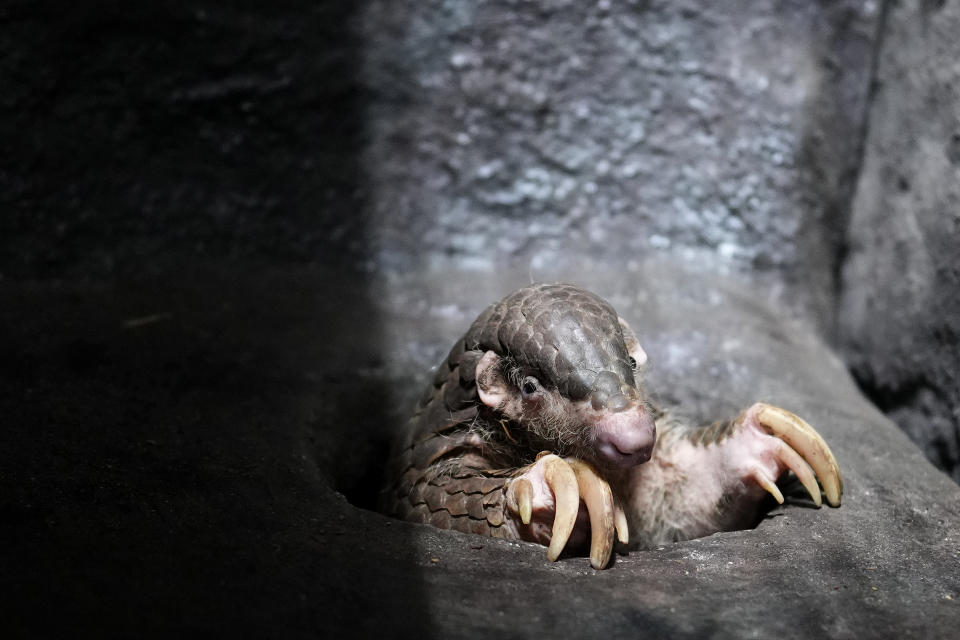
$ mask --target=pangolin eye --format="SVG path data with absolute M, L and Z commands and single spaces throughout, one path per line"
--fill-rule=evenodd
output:
M 524 397 L 529 397 L 536 393 L 539 389 L 539 384 L 536 378 L 529 376 L 522 381 L 521 390 Z
M 629 364 L 632 370 L 636 370 L 638 365 L 636 359 L 630 355 L 629 360 Z

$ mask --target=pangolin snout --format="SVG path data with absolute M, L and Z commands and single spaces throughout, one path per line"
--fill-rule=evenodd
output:
M 656 438 L 656 424 L 642 403 L 630 402 L 627 410 L 608 410 L 594 425 L 595 440 L 598 457 L 613 466 L 624 468 L 635 466 L 649 460 L 652 454 Z

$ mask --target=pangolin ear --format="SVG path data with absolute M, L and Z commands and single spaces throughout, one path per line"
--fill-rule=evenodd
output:
M 618 317 L 622 330 L 629 355 L 633 357 L 639 367 L 645 364 L 647 360 L 647 355 L 641 346 L 632 329 L 626 321 Z
M 484 404 L 492 408 L 498 408 L 508 400 L 509 390 L 506 382 L 500 372 L 500 358 L 494 351 L 486 351 L 476 366 L 476 381 L 479 398 Z

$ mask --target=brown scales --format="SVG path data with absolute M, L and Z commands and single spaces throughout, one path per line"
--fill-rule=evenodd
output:
M 470 437 L 469 427 L 480 418 L 474 376 L 479 353 L 465 350 L 463 340 L 459 340 L 440 367 L 431 386 L 406 426 L 403 445 L 391 461 L 389 479 L 397 479 L 383 496 L 383 510 L 389 514 L 410 521 L 430 524 L 434 526 L 495 537 L 513 537 L 504 528 L 504 489 L 511 475 L 484 468 L 491 466 L 476 446 L 476 439 Z
M 530 441 L 531 435 L 489 414 L 478 401 L 476 367 L 486 349 L 516 360 L 518 366 L 534 364 L 541 370 L 549 370 L 559 389 L 569 397 L 583 397 L 588 391 L 581 368 L 574 365 L 569 354 L 561 353 L 550 340 L 557 326 L 567 322 L 584 334 L 584 347 L 572 355 L 591 372 L 611 371 L 616 378 L 633 384 L 632 371 L 626 357 L 621 353 L 623 340 L 614 310 L 591 293 L 569 285 L 538 285 L 516 291 L 488 307 L 450 351 L 405 428 L 400 445 L 388 466 L 388 486 L 381 498 L 381 510 L 402 519 L 497 537 L 517 537 L 504 515 L 505 490 L 510 479 L 544 447 Z

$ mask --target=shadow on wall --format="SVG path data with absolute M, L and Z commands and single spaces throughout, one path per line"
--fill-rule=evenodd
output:
M 364 253 L 363 181 L 358 180 L 356 156 L 361 145 L 360 44 L 352 23 L 357 9 L 329 3 L 288 2 L 268 9 L 246 1 L 214 5 L 183 0 L 141 3 L 135 9 L 111 0 L 98 0 L 78 5 L 42 1 L 7 4 L 0 12 L 5 116 L 0 122 L 3 145 L 0 200 L 4 206 L 0 266 L 7 277 L 113 276 L 155 272 L 166 255 L 283 263 L 292 261 L 355 266 Z
M 364 269 L 368 255 L 365 189 L 358 156 L 364 145 L 364 94 L 359 83 L 362 52 L 355 3 L 156 2 L 136 5 L 101 0 L 77 6 L 54 2 L 13 3 L 0 8 L 0 82 L 4 87 L 0 169 L 0 323 L 0 405 L 17 427 L 5 435 L 4 496 L 16 496 L 4 509 L 14 523 L 11 579 L 18 579 L 16 627 L 29 631 L 49 624 L 94 632 L 119 629 L 160 634 L 207 627 L 265 636 L 316 632 L 338 616 L 395 629 L 422 628 L 426 622 L 417 572 L 397 570 L 388 584 L 379 584 L 380 567 L 357 551 L 363 521 L 335 492 L 364 496 L 377 480 L 369 459 L 385 457 L 386 402 L 380 356 L 384 334 Z M 393 606 L 384 589 L 402 589 L 403 603 Z M 406 567 L 406 548 L 396 544 L 398 567 Z M 59 611 L 58 621 L 44 621 L 51 607 Z

